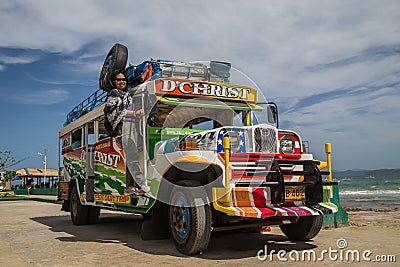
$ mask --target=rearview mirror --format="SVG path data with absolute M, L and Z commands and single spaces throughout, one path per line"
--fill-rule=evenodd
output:
M 277 123 L 277 107 L 273 105 L 271 105 L 269 104 L 267 108 L 268 120 L 268 122 L 273 123 Z

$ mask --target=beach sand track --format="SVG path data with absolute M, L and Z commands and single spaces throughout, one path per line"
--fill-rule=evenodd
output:
M 286 239 L 277 226 L 272 228 L 271 233 L 266 235 L 248 234 L 213 235 L 209 247 L 203 254 L 191 257 L 183 255 L 177 252 L 171 240 L 142 241 L 140 237 L 140 227 L 142 220 L 139 216 L 109 211 L 103 211 L 98 225 L 76 226 L 72 225 L 69 214 L 60 211 L 60 205 L 33 201 L 8 201 L 0 203 L 0 266 L 92 266 L 96 265 L 103 266 L 208 266 L 212 265 L 225 266 L 282 266 L 282 262 L 278 260 L 276 252 L 283 249 L 287 254 L 293 250 L 297 251 L 314 250 L 318 255 L 324 250 L 337 249 L 337 240 L 341 238 L 346 240 L 349 249 L 363 251 L 368 249 L 372 251 L 374 255 L 396 255 L 399 262 L 400 212 L 349 211 L 350 226 L 344 227 L 323 229 L 313 241 L 305 242 L 292 242 Z M 272 260 L 260 261 L 256 256 L 259 250 L 263 250 L 266 245 L 269 251 L 275 250 Z M 332 266 L 346 265 L 342 262 L 332 261 L 327 258 L 317 265 Z M 295 266 L 306 265 L 288 260 L 284 265 Z M 366 262 L 359 262 L 351 266 L 365 266 Z M 393 262 L 384 266 L 397 266 Z

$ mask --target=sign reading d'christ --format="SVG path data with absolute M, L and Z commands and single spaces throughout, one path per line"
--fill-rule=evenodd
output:
M 257 92 L 254 88 L 243 86 L 228 85 L 209 82 L 192 81 L 176 79 L 160 79 L 155 81 L 156 93 L 158 95 L 166 95 L 182 97 L 196 98 L 200 97 L 213 98 L 228 100 L 248 102 L 252 102 L 253 103 L 257 102 Z

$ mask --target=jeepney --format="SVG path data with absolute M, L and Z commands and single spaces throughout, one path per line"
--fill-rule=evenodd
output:
M 63 210 L 70 212 L 72 221 L 76 225 L 96 223 L 99 219 L 101 208 L 123 211 L 142 215 L 145 220 L 142 227 L 142 239 L 171 237 L 179 251 L 185 254 L 197 254 L 206 250 L 213 232 L 230 230 L 245 231 L 258 231 L 264 226 L 277 225 L 288 238 L 294 240 L 307 240 L 316 236 L 321 228 L 324 214 L 335 213 L 338 208 L 323 196 L 323 186 L 328 184 L 324 178 L 328 173 L 323 169 L 327 164 L 314 158 L 302 145 L 301 137 L 295 131 L 279 129 L 277 104 L 260 101 L 260 92 L 253 87 L 230 83 L 230 64 L 225 62 L 191 63 L 157 60 L 151 60 L 136 66 L 126 66 L 128 52 L 126 47 L 116 43 L 107 55 L 100 74 L 100 89 L 90 96 L 68 113 L 64 127 L 58 131 L 60 153 L 64 170 L 59 189 L 59 199 L 63 201 Z M 150 189 L 149 193 L 125 195 L 124 191 L 130 148 L 122 146 L 121 137 L 107 137 L 104 125 L 104 102 L 111 87 L 110 73 L 119 67 L 126 70 L 130 91 L 135 103 L 145 110 L 145 114 L 136 125 L 141 170 Z

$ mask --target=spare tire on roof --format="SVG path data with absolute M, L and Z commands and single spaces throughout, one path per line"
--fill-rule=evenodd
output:
M 128 56 L 128 51 L 127 47 L 121 44 L 116 43 L 110 50 L 104 62 L 100 73 L 99 82 L 99 87 L 103 90 L 107 92 L 114 88 L 111 78 L 112 75 L 115 70 L 120 69 L 125 70 L 127 62 Z

